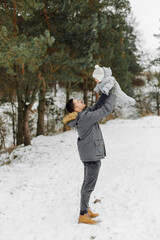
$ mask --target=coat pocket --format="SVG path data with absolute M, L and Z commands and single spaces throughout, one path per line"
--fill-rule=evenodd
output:
M 104 145 L 103 140 L 97 140 L 94 142 L 95 146 L 95 151 L 96 149 L 95 153 L 96 151 L 96 156 L 103 156 L 104 154 Z

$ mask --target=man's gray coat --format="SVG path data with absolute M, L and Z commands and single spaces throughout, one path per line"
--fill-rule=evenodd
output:
M 96 161 L 102 159 L 106 156 L 106 152 L 105 145 L 101 130 L 98 122 L 112 112 L 114 105 L 116 96 L 112 94 L 108 96 L 104 94 L 103 93 L 97 102 L 97 103 L 90 108 L 88 108 L 78 113 L 78 115 L 75 119 L 68 122 L 68 125 L 72 127 L 76 127 L 78 132 L 78 138 L 77 142 L 80 158 L 83 162 Z

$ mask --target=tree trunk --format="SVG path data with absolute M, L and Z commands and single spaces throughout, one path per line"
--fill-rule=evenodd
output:
M 57 94 L 57 85 L 56 84 L 57 82 L 55 78 L 54 83 L 54 94 L 55 98 Z
M 94 88 L 94 81 L 92 84 L 92 92 L 91 103 L 91 107 L 94 103 L 94 93 L 95 95 Z
M 88 105 L 88 91 L 87 84 L 88 86 L 87 82 L 87 78 L 85 78 L 84 81 L 84 104 L 85 102 L 87 108 Z
M 24 134 L 24 120 L 23 107 L 23 103 L 19 97 L 18 98 L 18 124 L 17 139 L 17 145 L 20 145 L 24 143 L 24 136 L 23 138 Z
M 69 100 L 70 96 L 70 82 L 67 82 L 66 85 L 66 104 Z M 66 109 L 65 108 L 65 113 L 67 113 Z
M 159 92 L 157 92 L 156 103 L 157 101 L 157 116 L 159 116 L 160 114 L 160 107 L 159 96 Z
M 24 114 L 24 145 L 26 146 L 31 144 L 30 139 L 29 123 L 29 108 L 27 107 L 25 107 Z
M 66 85 L 66 104 L 69 100 L 70 96 L 70 82 L 67 82 Z M 70 129 L 70 127 L 69 126 L 65 124 L 63 128 L 63 131 L 66 131 Z M 65 108 L 65 114 L 67 114 L 67 110 Z
M 15 122 L 15 114 L 14 107 L 13 103 L 11 103 L 12 109 L 12 125 L 13 137 L 13 141 L 14 147 L 16 144 L 16 135 Z
M 42 72 L 39 72 L 38 77 L 41 83 L 41 87 L 39 93 L 39 99 L 38 114 L 37 129 L 37 136 L 40 135 L 44 135 L 44 119 L 45 105 L 45 101 L 46 87 L 46 83 L 44 78 L 41 73 Z M 45 67 L 44 70 L 45 72 Z
M 44 135 L 44 120 L 45 104 L 45 91 L 42 89 L 41 88 L 39 95 L 39 99 L 38 112 L 38 116 L 37 127 L 37 131 L 36 135 L 38 136 L 40 135 Z
M 69 100 L 70 96 L 70 82 L 68 82 L 66 88 L 66 104 Z

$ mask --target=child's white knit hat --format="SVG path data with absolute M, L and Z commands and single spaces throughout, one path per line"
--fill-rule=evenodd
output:
M 94 78 L 95 78 L 99 80 L 101 82 L 104 77 L 104 71 L 102 67 L 99 67 L 99 65 L 95 65 L 95 68 L 92 75 L 93 77 Z

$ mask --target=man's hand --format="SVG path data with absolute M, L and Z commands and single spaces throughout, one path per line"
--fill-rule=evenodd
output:
M 99 80 L 95 78 L 95 80 L 98 84 L 99 83 L 101 82 Z
M 99 93 L 95 93 L 96 95 L 96 101 L 98 101 L 99 97 Z

